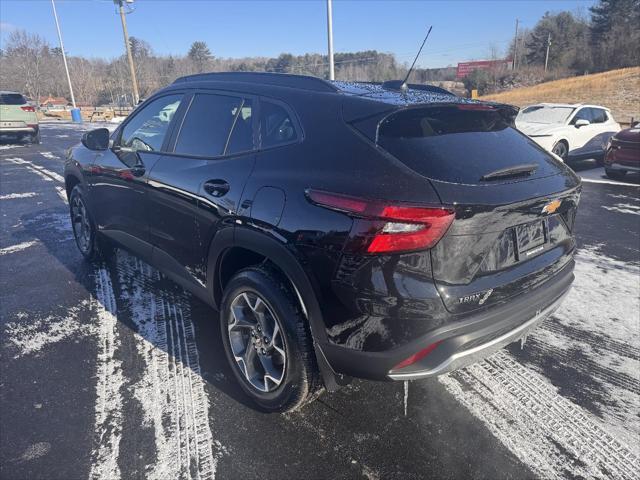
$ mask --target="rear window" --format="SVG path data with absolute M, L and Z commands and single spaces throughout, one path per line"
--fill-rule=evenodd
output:
M 474 106 L 447 106 L 405 110 L 393 114 L 382 121 L 378 129 L 378 145 L 418 173 L 431 179 L 448 182 L 470 184 L 489 184 L 540 177 L 558 173 L 558 162 L 538 147 L 527 137 L 519 132 L 496 110 L 476 110 Z M 523 165 L 535 166 L 531 175 L 508 178 L 504 177 L 488 182 L 481 178 L 498 171 Z
M 4 94 L 0 94 L 0 105 L 25 105 L 27 102 L 25 98 L 21 94 L 9 93 Z

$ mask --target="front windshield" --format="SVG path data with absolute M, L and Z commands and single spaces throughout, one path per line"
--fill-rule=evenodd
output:
M 559 106 L 547 106 L 537 105 L 525 108 L 520 112 L 518 120 L 524 122 L 546 124 L 560 124 L 566 121 L 575 109 L 573 107 Z

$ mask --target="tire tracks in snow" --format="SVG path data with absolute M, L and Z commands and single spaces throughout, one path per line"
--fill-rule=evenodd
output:
M 483 362 L 440 378 L 440 383 L 477 417 L 484 421 L 495 436 L 542 478 L 558 478 L 573 477 L 634 479 L 640 469 L 640 459 L 632 447 L 622 444 L 606 432 L 579 407 L 560 395 L 555 390 L 543 377 L 517 362 L 507 353 L 501 351 Z
M 637 267 L 607 257 L 593 249 L 583 249 L 577 253 L 574 287 L 560 309 L 530 335 L 531 350 L 516 355 L 504 350 L 482 362 L 439 378 L 447 390 L 481 420 L 500 441 L 542 478 L 565 478 L 570 477 L 635 479 L 640 469 L 640 446 L 637 441 L 639 431 L 640 387 L 637 334 L 640 324 L 637 313 L 640 305 L 640 271 Z M 566 375 L 572 370 L 596 382 L 588 385 L 579 384 L 569 399 L 560 393 L 568 382 Z M 561 368 L 562 386 L 551 381 L 559 372 L 545 370 L 549 359 L 553 368 Z M 611 303 L 607 287 L 612 284 L 620 286 L 616 302 Z M 594 397 L 600 413 L 592 413 L 587 407 Z
M 146 466 L 146 478 L 163 480 L 168 478 L 205 480 L 214 478 L 218 457 L 213 455 L 213 442 L 209 422 L 209 405 L 201 375 L 194 327 L 190 317 L 190 309 L 186 294 L 174 294 L 154 287 L 153 283 L 161 279 L 159 272 L 129 254 L 119 253 L 117 259 L 118 285 L 124 292 L 122 300 L 128 306 L 137 331 L 133 333 L 137 352 L 145 364 L 142 378 L 130 387 L 135 398 L 140 402 L 144 413 L 143 426 L 153 426 L 157 459 L 153 464 Z M 98 321 L 98 348 L 94 447 L 92 453 L 91 479 L 115 480 L 122 476 L 118 463 L 124 422 L 138 422 L 139 419 L 125 418 L 123 410 L 123 390 L 129 386 L 118 354 L 122 344 L 118 330 L 117 304 L 109 269 L 103 264 L 95 269 L 96 294 L 93 304 Z M 16 157 L 2 159 L 11 163 L 23 166 L 46 181 L 64 184 L 64 176 L 26 160 Z M 67 204 L 65 187 L 55 185 L 58 196 Z
M 95 416 L 95 431 L 90 474 L 90 479 L 95 480 L 109 479 L 114 480 L 120 478 L 120 470 L 118 465 L 119 447 L 121 437 L 123 417 L 122 412 L 123 401 L 121 391 L 124 381 L 124 375 L 122 369 L 122 361 L 117 358 L 116 353 L 120 347 L 120 340 L 118 332 L 118 323 L 115 298 L 110 277 L 106 268 L 102 265 L 96 268 L 95 274 L 96 292 L 94 303 L 97 315 L 99 336 L 98 342 L 97 374 Z
M 124 417 L 123 422 L 142 422 L 132 428 L 152 428 L 154 433 L 155 460 L 144 467 L 146 479 L 193 479 L 204 480 L 214 478 L 218 458 L 213 453 L 213 441 L 209 423 L 209 404 L 200 370 L 194 327 L 190 317 L 190 308 L 186 294 L 170 289 L 157 288 L 162 278 L 159 272 L 137 258 L 119 251 L 114 262 L 119 290 L 118 300 L 120 314 L 130 319 L 136 330 L 133 334 L 136 354 L 141 361 L 143 372 L 135 383 L 123 377 L 124 387 L 139 402 L 143 412 L 143 419 Z M 122 410 L 122 399 L 114 407 Z M 113 455 L 118 456 L 118 449 L 114 448 Z M 115 295 L 110 302 L 116 304 Z M 110 480 L 117 477 L 105 476 Z

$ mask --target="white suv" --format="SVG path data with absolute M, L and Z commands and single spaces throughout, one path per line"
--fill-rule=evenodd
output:
M 17 135 L 20 139 L 26 138 L 33 143 L 40 143 L 40 135 L 38 118 L 35 107 L 29 104 L 22 94 L 14 92 L 0 91 L 0 135 L 3 134 Z
M 620 126 L 613 118 L 609 110 L 601 106 L 577 104 L 559 104 L 541 103 L 523 108 L 519 113 L 516 119 L 516 127 L 531 138 L 542 147 L 565 160 L 574 160 L 590 158 L 595 158 L 599 163 L 603 161 L 605 150 L 610 137 L 620 130 Z

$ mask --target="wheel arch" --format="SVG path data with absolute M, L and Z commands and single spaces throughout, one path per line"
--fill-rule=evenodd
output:
M 67 173 L 65 176 L 65 188 L 67 196 L 67 198 L 69 198 L 74 187 L 77 185 L 82 183 L 81 179 L 76 174 L 72 173 Z
M 223 281 L 228 281 L 235 272 L 248 266 L 269 262 L 278 269 L 286 279 L 296 295 L 301 308 L 308 321 L 314 343 L 316 357 L 326 387 L 331 390 L 348 380 L 335 373 L 329 364 L 322 349 L 327 342 L 327 335 L 314 281 L 304 270 L 298 259 L 289 247 L 272 235 L 244 227 L 236 226 L 220 230 L 213 239 L 209 249 L 207 271 L 207 284 L 211 286 L 212 301 L 219 310 L 223 292 Z M 227 262 L 231 262 L 232 268 Z

